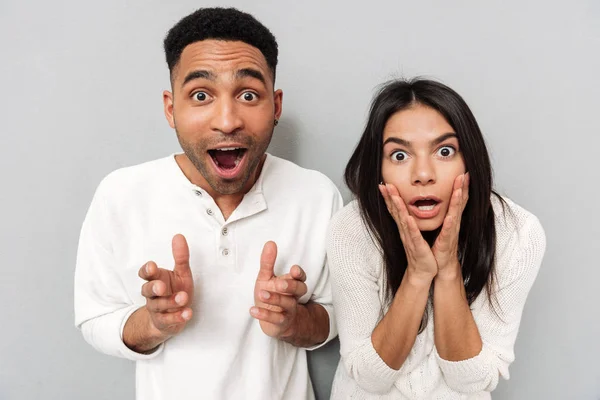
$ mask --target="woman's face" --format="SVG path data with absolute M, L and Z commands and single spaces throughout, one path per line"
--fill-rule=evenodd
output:
M 393 184 L 398 190 L 410 214 L 415 218 L 417 225 L 421 231 L 432 231 L 441 226 L 448 210 L 455 178 L 466 172 L 464 162 L 456 134 L 453 129 L 440 113 L 429 107 L 418 104 L 412 107 L 393 114 L 388 120 L 384 128 L 382 172 L 384 183 Z

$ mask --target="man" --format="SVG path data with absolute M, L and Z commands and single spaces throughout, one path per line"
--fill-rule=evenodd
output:
M 325 233 L 331 215 L 343 205 L 340 194 L 331 181 L 318 172 L 307 170 L 265 153 L 282 110 L 282 90 L 274 90 L 278 45 L 269 30 L 248 14 L 232 9 L 206 8 L 185 17 L 170 30 L 164 42 L 172 89 L 163 93 L 165 116 L 176 133 L 184 153 L 115 171 L 100 182 L 81 230 L 75 278 L 75 320 L 85 339 L 99 351 L 136 361 L 136 390 L 138 399 L 314 399 L 304 350 L 319 347 L 336 335 L 325 257 Z

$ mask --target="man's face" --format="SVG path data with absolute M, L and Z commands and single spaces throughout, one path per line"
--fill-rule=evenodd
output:
M 275 119 L 280 119 L 283 92 L 279 90 L 274 92 L 273 76 L 262 53 L 256 48 L 240 41 L 205 40 L 188 45 L 183 51 L 179 61 L 172 73 L 172 92 L 165 91 L 163 97 L 166 116 L 171 127 L 176 130 L 179 142 L 186 156 L 200 173 L 201 186 L 204 181 L 219 195 L 245 193 L 254 182 L 256 168 L 261 162 L 272 137 Z

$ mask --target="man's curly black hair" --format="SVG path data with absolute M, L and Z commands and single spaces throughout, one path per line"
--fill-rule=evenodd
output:
M 181 54 L 186 46 L 195 42 L 210 39 L 233 41 L 241 41 L 257 48 L 263 54 L 275 80 L 275 74 L 278 56 L 278 47 L 275 37 L 267 28 L 251 15 L 233 8 L 202 8 L 185 17 L 170 29 L 164 40 L 164 49 L 168 66 L 171 74 L 180 60 Z

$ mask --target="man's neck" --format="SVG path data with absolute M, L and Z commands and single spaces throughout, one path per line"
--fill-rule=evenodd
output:
M 259 177 L 267 155 L 263 155 L 258 165 L 244 186 L 239 192 L 231 194 L 222 194 L 214 190 L 185 154 L 177 154 L 175 159 L 181 170 L 190 182 L 203 189 L 211 196 L 219 208 L 225 220 L 227 220 L 233 212 L 239 205 L 242 201 L 244 196 L 253 186 Z

